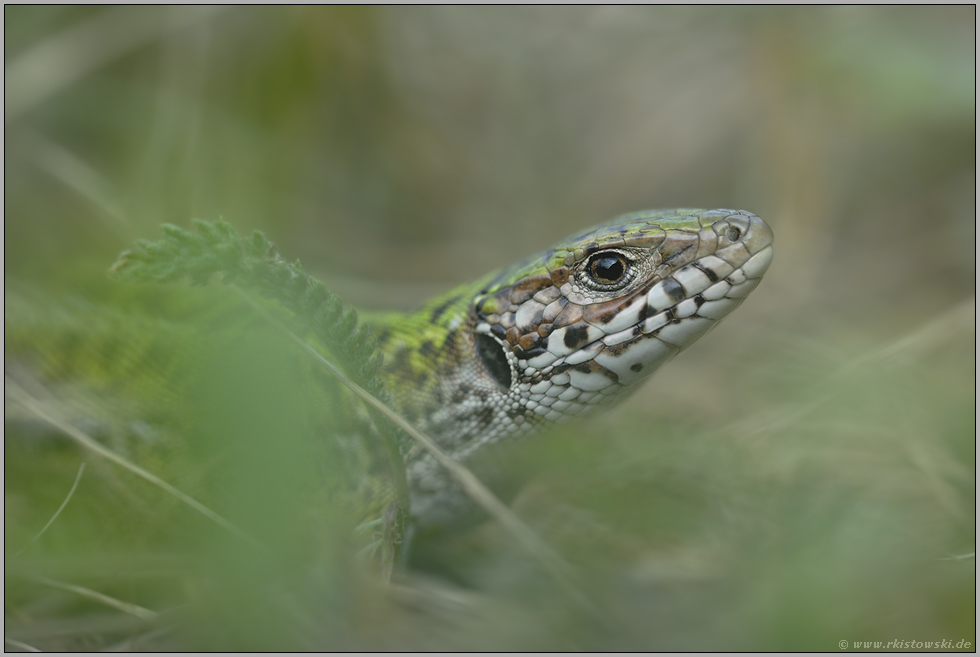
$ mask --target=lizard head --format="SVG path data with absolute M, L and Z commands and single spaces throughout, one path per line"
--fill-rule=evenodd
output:
M 581 414 L 636 389 L 639 382 L 700 337 L 739 305 L 758 283 L 771 262 L 773 233 L 761 219 L 748 212 L 724 210 L 670 210 L 633 213 L 571 238 L 547 252 L 504 271 L 488 282 L 474 299 L 471 316 L 476 352 L 487 373 L 518 403 L 526 425 Z

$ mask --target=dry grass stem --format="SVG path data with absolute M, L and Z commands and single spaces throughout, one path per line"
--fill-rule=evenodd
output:
M 50 519 L 40 531 L 25 545 L 13 556 L 20 556 L 29 547 L 41 537 L 54 522 L 65 508 L 72 497 L 77 487 L 84 472 L 85 466 L 84 461 L 80 466 L 73 484 L 65 499 Z
M 159 614 L 135 604 L 123 601 L 85 587 L 42 577 L 36 577 L 32 580 L 48 586 L 66 591 L 72 592 L 87 598 L 104 604 L 144 620 L 155 620 Z
M 11 379 L 5 375 L 5 392 L 41 419 L 62 432 L 86 448 L 126 469 L 170 494 L 235 535 L 252 544 L 260 545 L 255 539 L 226 519 L 199 502 L 158 477 L 134 464 L 108 449 L 80 430 L 47 412 L 38 400 L 25 391 Z

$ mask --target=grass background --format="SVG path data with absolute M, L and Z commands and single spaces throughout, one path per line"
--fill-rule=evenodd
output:
M 343 513 L 292 504 L 307 456 L 268 437 L 314 431 L 295 419 L 317 396 L 293 384 L 296 356 L 272 335 L 205 350 L 212 373 L 192 409 L 171 407 L 199 463 L 241 456 L 225 480 L 175 466 L 169 450 L 126 441 L 127 455 L 182 489 L 195 491 L 263 537 L 278 537 L 272 556 L 256 558 L 165 494 L 30 423 L 5 398 L 5 619 L 8 638 L 40 648 L 349 649 L 837 650 L 839 641 L 975 641 L 975 130 L 975 7 L 737 8 L 114 8 L 5 7 L 5 136 L 4 263 L 6 315 L 35 313 L 39 337 L 52 320 L 44 299 L 69 298 L 57 321 L 82 322 L 106 297 L 152 318 L 152 332 L 185 310 L 157 290 L 118 292 L 99 276 L 135 238 L 159 236 L 159 223 L 223 218 L 245 233 L 257 227 L 344 298 L 360 307 L 409 309 L 433 294 L 547 247 L 557 239 L 626 211 L 677 206 L 745 208 L 762 216 L 776 232 L 775 261 L 760 288 L 724 325 L 663 369 L 616 412 L 560 429 L 507 454 L 508 466 L 529 480 L 513 501 L 517 512 L 574 564 L 592 611 L 577 608 L 492 522 L 434 548 L 440 576 L 412 571 L 391 591 L 360 575 L 339 535 Z M 139 372 L 121 380 L 107 374 L 75 417 L 120 417 L 105 391 L 156 390 Z M 108 318 L 99 330 L 107 363 L 144 340 L 148 327 Z M 164 614 L 151 621 L 30 578 L 73 582 Z M 62 515 L 41 538 L 15 557 L 60 506 L 82 461 L 89 467 Z M 213 306 L 204 326 L 224 326 L 222 290 L 184 291 Z M 19 364 L 6 320 L 5 371 Z

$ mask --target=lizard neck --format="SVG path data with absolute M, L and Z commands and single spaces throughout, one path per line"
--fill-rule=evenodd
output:
M 384 359 L 381 375 L 391 393 L 394 409 L 436 441 L 456 458 L 463 458 L 483 442 L 481 434 L 493 418 L 492 410 L 510 393 L 488 369 L 485 359 L 478 358 L 475 328 L 474 301 L 485 281 L 477 281 L 456 288 L 435 298 L 415 313 L 387 313 L 370 316 L 368 320 L 379 336 Z

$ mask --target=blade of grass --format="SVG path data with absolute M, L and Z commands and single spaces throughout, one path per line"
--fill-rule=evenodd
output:
M 959 335 L 975 329 L 975 300 L 967 299 L 902 337 L 884 346 L 867 352 L 852 359 L 825 378 L 823 385 L 826 392 L 781 417 L 759 424 L 743 421 L 733 423 L 732 428 L 746 435 L 757 435 L 769 432 L 784 431 L 837 399 L 843 389 L 839 384 L 848 375 L 861 368 L 894 361 L 901 357 L 915 358 Z
M 151 647 L 147 646 L 142 649 L 138 648 L 142 644 L 163 637 L 172 632 L 173 628 L 167 627 L 158 629 L 133 637 L 129 638 L 119 643 L 107 647 L 101 650 L 101 652 L 134 652 L 151 651 Z
M 43 651 L 30 645 L 4 636 L 4 641 L 5 643 L 29 652 L 39 653 Z
M 29 145 L 28 151 L 33 159 L 35 165 L 50 176 L 89 201 L 101 211 L 97 215 L 111 232 L 120 238 L 127 241 L 132 238 L 130 225 L 117 203 L 113 200 L 116 196 L 108 179 L 89 163 L 59 143 L 39 132 L 25 131 L 20 135 Z
M 108 449 L 86 434 L 68 423 L 50 414 L 39 401 L 24 390 L 5 374 L 5 392 L 41 419 L 65 434 L 86 448 L 126 469 L 167 492 L 233 534 L 254 545 L 261 546 L 259 542 L 229 521 L 199 502 L 158 477 L 134 464 Z
M 19 556 L 30 547 L 33 543 L 37 541 L 54 522 L 66 506 L 72 497 L 77 487 L 84 472 L 85 466 L 84 462 L 81 464 L 73 484 L 65 499 L 54 514 L 41 530 L 25 545 L 13 556 Z
M 45 40 L 13 58 L 5 67 L 5 120 L 9 121 L 18 117 L 74 82 L 116 58 L 139 47 L 170 34 L 208 21 L 225 8 L 217 7 L 189 7 L 174 9 L 154 10 L 143 7 L 107 9 Z
M 155 612 L 135 604 L 123 601 L 85 587 L 80 586 L 43 577 L 31 577 L 33 581 L 55 588 L 71 592 L 101 603 L 137 617 L 144 620 L 154 620 L 160 615 Z

